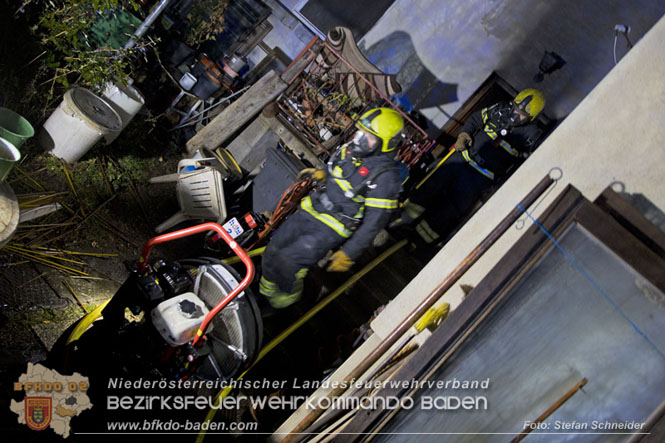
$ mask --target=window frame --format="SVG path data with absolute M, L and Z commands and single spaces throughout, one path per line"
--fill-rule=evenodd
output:
M 539 223 L 555 238 L 559 238 L 572 224 L 577 223 L 615 254 L 624 262 L 665 294 L 665 233 L 650 222 L 624 199 L 608 188 L 592 203 L 570 184 L 539 218 Z M 486 318 L 500 306 L 511 290 L 545 253 L 556 247 L 535 223 L 522 236 L 446 320 L 405 364 L 398 371 L 393 378 L 399 380 L 427 380 L 461 347 L 474 330 L 481 326 Z M 359 412 L 333 441 L 358 441 L 382 429 L 399 410 L 377 409 Z M 415 389 L 385 387 L 376 395 L 386 398 L 390 396 L 401 398 L 415 394 Z

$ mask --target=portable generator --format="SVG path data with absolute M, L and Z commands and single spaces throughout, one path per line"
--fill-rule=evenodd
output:
M 194 378 L 208 380 L 230 380 L 251 364 L 259 353 L 263 328 L 260 311 L 248 287 L 254 276 L 253 262 L 222 226 L 215 223 L 206 223 L 155 237 L 146 243 L 136 268 L 105 306 L 83 318 L 68 336 L 63 354 L 63 365 L 65 369 L 97 374 L 162 377 L 172 379 Z M 212 230 L 222 238 L 245 265 L 246 274 L 242 279 L 234 269 L 217 259 L 207 257 L 169 262 L 158 260 L 149 265 L 147 260 L 153 245 Z

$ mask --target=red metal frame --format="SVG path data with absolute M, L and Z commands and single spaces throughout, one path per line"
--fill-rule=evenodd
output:
M 214 307 L 211 309 L 202 322 L 191 345 L 195 347 L 200 340 L 212 319 L 241 292 L 250 284 L 254 277 L 255 270 L 252 260 L 223 227 L 216 223 L 209 222 L 158 236 L 151 239 L 144 245 L 137 267 L 138 271 L 142 273 L 148 269 L 147 260 L 153 246 L 199 233 L 213 231 L 220 235 L 229 246 L 234 253 L 238 256 L 245 266 L 247 273 L 240 283 L 225 297 Z
M 316 61 L 317 52 L 311 50 L 319 37 L 314 37 L 299 54 L 291 65 L 304 58 L 308 60 L 300 73 L 292 78 L 288 88 L 277 103 L 281 113 L 295 130 L 302 133 L 313 146 L 330 156 L 331 149 L 322 144 L 323 137 L 318 132 L 324 128 L 334 133 L 333 137 L 337 137 L 334 144 L 342 143 L 341 137 L 346 137 L 356 120 L 349 113 L 350 109 L 354 109 L 354 114 L 361 115 L 370 105 L 369 101 L 362 97 L 352 97 L 342 92 L 340 85 L 346 80 L 345 76 L 353 74 L 357 78 L 356 85 L 362 84 L 367 86 L 385 103 L 379 106 L 391 107 L 401 114 L 411 131 L 407 129 L 408 136 L 397 157 L 409 168 L 416 164 L 423 154 L 432 149 L 436 143 L 428 137 L 427 132 L 421 128 L 385 94 L 368 80 L 367 76 L 357 70 L 335 49 L 326 41 L 322 41 L 321 50 L 325 49 L 347 67 L 349 72 L 336 72 L 334 65 L 330 67 L 320 65 Z M 371 106 L 378 106 L 375 102 Z

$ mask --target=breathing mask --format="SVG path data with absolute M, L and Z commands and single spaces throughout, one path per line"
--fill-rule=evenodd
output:
M 372 154 L 377 145 L 376 140 L 370 147 L 370 142 L 369 137 L 374 137 L 361 130 L 357 130 L 349 146 L 352 155 L 356 157 L 364 157 L 368 156 Z

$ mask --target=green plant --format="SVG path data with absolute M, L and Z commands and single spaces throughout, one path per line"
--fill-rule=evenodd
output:
M 188 28 L 185 37 L 185 42 L 191 46 L 195 46 L 206 41 L 215 39 L 215 35 L 221 33 L 224 29 L 224 12 L 228 4 L 228 0 L 199 0 L 194 2 L 192 9 L 188 17 Z
M 138 4 L 133 0 L 50 0 L 43 3 L 37 24 L 33 27 L 33 31 L 39 38 L 44 50 L 45 64 L 52 72 L 50 94 L 53 95 L 53 86 L 57 83 L 65 87 L 73 83 L 89 87 L 99 92 L 108 81 L 125 81 L 131 73 L 133 57 L 146 47 L 153 45 L 153 41 L 145 41 L 131 49 L 115 48 L 96 42 L 88 35 L 92 26 L 107 15 L 126 9 L 138 10 Z

